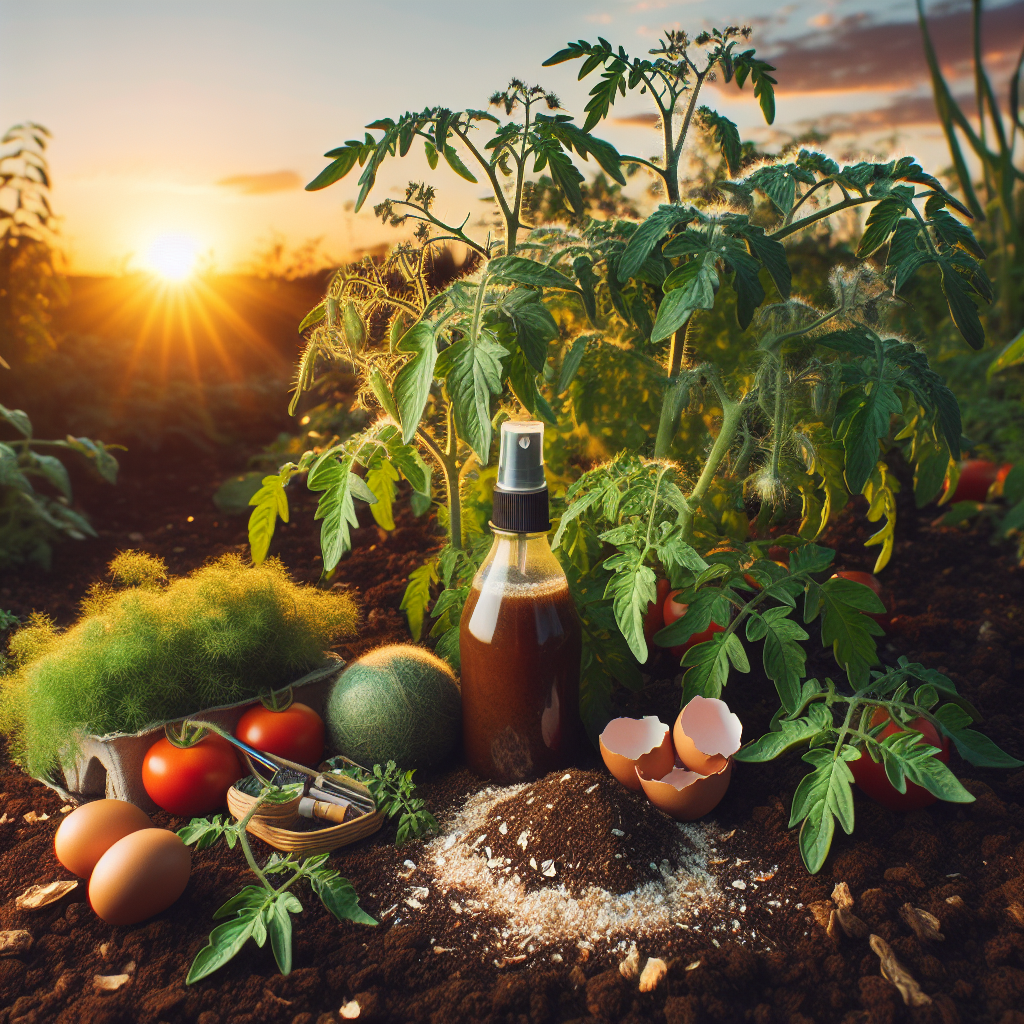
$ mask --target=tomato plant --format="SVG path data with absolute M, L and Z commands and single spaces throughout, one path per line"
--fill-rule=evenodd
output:
M 914 782 L 906 782 L 905 791 L 901 793 L 888 778 L 883 760 L 876 761 L 867 749 L 863 749 L 859 758 L 850 762 L 850 767 L 854 780 L 862 791 L 877 802 L 891 810 L 911 810 L 923 808 L 937 801 L 938 796 Z M 893 720 L 884 708 L 878 707 L 871 716 L 869 727 L 884 726 L 875 736 L 876 742 L 881 743 L 890 736 L 906 731 L 915 731 L 921 734 L 920 742 L 935 747 L 934 756 L 944 763 L 949 763 L 949 737 L 940 734 L 937 728 L 926 717 L 918 716 L 902 727 Z
M 282 707 L 258 705 L 245 712 L 234 731 L 236 737 L 253 747 L 310 767 L 316 766 L 324 755 L 325 728 L 322 719 L 311 707 L 298 702 L 291 702 Z
M 209 813 L 224 804 L 228 788 L 245 774 L 231 744 L 220 736 L 208 733 L 193 743 L 196 733 L 178 736 L 168 727 L 167 734 L 152 745 L 144 758 L 142 769 L 143 784 L 149 796 L 162 809 L 181 817 L 193 817 Z

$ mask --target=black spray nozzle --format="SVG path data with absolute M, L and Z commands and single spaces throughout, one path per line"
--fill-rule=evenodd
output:
M 549 528 L 548 495 L 544 467 L 543 441 L 544 427 L 540 421 L 509 421 L 504 422 L 501 427 L 498 470 L 491 523 L 494 528 L 517 533 L 547 532 Z

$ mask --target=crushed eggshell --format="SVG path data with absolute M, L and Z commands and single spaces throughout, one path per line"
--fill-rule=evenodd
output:
M 116 975 L 107 976 L 99 975 L 94 975 L 93 981 L 95 990 L 100 991 L 116 991 L 123 987 L 130 979 L 130 975 L 126 973 Z
M 32 810 L 23 815 L 23 820 L 28 823 L 32 824 L 47 820 L 49 819 L 50 815 L 46 813 L 39 814 L 34 810 Z
M 638 772 L 653 778 L 661 778 L 672 769 L 675 758 L 669 727 L 654 716 L 646 716 L 642 719 L 618 718 L 608 723 L 599 738 L 600 751 L 606 767 L 619 782 L 630 790 L 639 791 L 641 787 L 638 777 Z
M 42 885 L 35 885 L 24 891 L 15 901 L 16 908 L 20 910 L 33 910 L 43 907 L 59 900 L 76 888 L 80 882 L 76 880 L 60 880 Z
M 29 950 L 33 942 L 31 934 L 25 929 L 0 931 L 0 956 L 12 955 L 17 956 Z
M 619 965 L 619 973 L 629 981 L 639 976 L 640 971 L 639 964 L 639 953 L 636 945 L 634 942 L 626 957 Z
M 346 1003 L 340 1008 L 339 1012 L 342 1019 L 357 1019 L 360 1015 L 361 1009 L 359 1003 L 353 999 Z
M 639 986 L 640 992 L 649 992 L 655 989 L 667 972 L 667 965 L 665 961 L 656 957 L 650 957 L 647 962 L 640 976 Z
M 739 717 L 731 712 L 725 702 L 719 699 L 695 696 L 684 707 L 677 718 L 673 730 L 673 739 L 676 752 L 685 767 L 702 775 L 710 775 L 720 772 L 740 747 L 743 727 Z

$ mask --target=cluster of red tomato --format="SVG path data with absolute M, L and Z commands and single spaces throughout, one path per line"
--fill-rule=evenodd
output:
M 198 742 L 186 747 L 176 746 L 163 736 L 149 749 L 142 766 L 143 784 L 151 799 L 165 811 L 183 817 L 199 817 L 210 813 L 223 805 L 229 788 L 246 774 L 232 745 L 220 735 L 208 733 Z M 325 730 L 323 721 L 313 709 L 302 703 L 293 702 L 281 709 L 257 705 L 245 712 L 234 731 L 235 736 L 252 747 L 309 767 L 315 766 L 323 758 Z

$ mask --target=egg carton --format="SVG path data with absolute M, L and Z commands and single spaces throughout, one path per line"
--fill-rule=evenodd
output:
M 152 724 L 133 734 L 113 733 L 102 736 L 83 733 L 77 737 L 75 756 L 62 764 L 65 785 L 47 777 L 38 779 L 65 799 L 81 803 L 104 797 L 128 801 L 147 811 L 158 809 L 145 790 L 142 780 L 142 763 L 149 749 L 164 733 L 164 726 L 175 720 Z M 325 661 L 323 665 L 290 684 L 295 700 L 305 704 L 321 715 L 329 689 L 344 667 L 344 661 L 335 656 Z M 198 711 L 187 718 L 213 723 L 228 731 L 233 731 L 245 711 L 254 704 L 253 697 L 243 701 Z

